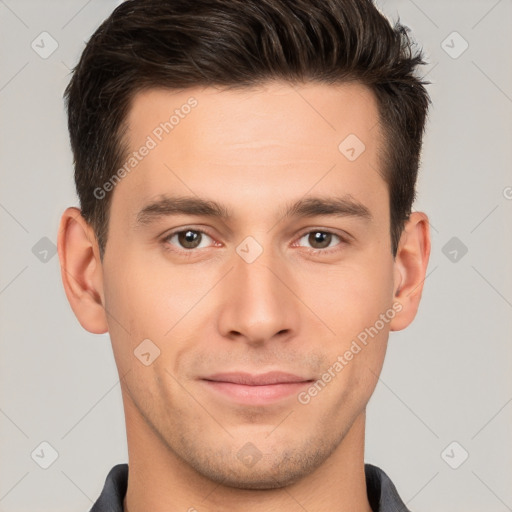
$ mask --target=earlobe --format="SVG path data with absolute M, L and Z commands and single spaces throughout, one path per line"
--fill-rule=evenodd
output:
M 65 210 L 61 218 L 57 240 L 57 246 L 61 270 L 61 275 L 66 295 L 73 311 L 82 327 L 91 333 L 100 334 L 108 331 L 108 327 L 104 305 L 102 266 L 93 229 L 82 216 L 79 208 L 71 207 Z
M 400 310 L 390 324 L 390 330 L 395 331 L 402 330 L 412 322 L 418 310 L 430 254 L 430 237 L 428 217 L 423 212 L 413 212 L 406 223 L 400 241 L 394 265 L 394 301 L 400 304 Z

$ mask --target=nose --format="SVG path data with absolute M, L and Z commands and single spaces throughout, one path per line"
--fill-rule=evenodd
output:
M 293 296 L 293 276 L 284 261 L 280 261 L 270 250 L 265 250 L 253 261 L 247 260 L 235 253 L 233 259 L 233 267 L 222 284 L 220 312 L 218 319 L 218 329 L 223 336 L 235 340 L 242 340 L 251 345 L 260 345 L 277 338 L 283 339 L 293 337 L 299 329 L 300 316 L 299 311 L 300 302 Z

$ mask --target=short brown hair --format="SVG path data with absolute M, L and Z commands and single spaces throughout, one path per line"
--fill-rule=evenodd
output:
M 127 113 L 134 95 L 141 90 L 156 87 L 176 89 L 198 86 L 246 87 L 277 79 L 293 83 L 309 81 L 330 84 L 356 81 L 369 87 L 374 93 L 378 102 L 380 121 L 386 141 L 381 172 L 389 188 L 390 202 L 390 229 L 392 252 L 395 257 L 404 223 L 409 217 L 416 193 L 415 188 L 425 121 L 430 100 L 423 81 L 414 75 L 417 66 L 425 63 L 421 52 L 408 37 L 408 29 L 397 21 L 393 27 L 370 0 L 128 0 L 118 6 L 99 27 L 87 43 L 64 94 L 68 115 L 68 125 L 74 160 L 76 188 L 83 216 L 94 229 L 102 259 L 106 246 L 111 192 L 103 199 L 98 199 L 93 191 L 110 179 L 114 171 L 121 166 L 128 148 L 124 139 Z

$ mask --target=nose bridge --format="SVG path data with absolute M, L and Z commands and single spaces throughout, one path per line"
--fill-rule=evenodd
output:
M 279 256 L 269 247 L 264 247 L 252 237 L 247 237 L 236 249 L 233 259 L 233 269 L 224 285 L 223 294 L 223 303 L 219 327 L 224 336 L 241 335 L 251 342 L 261 342 L 269 339 L 278 333 L 295 329 L 298 318 L 294 313 L 295 304 L 292 295 L 282 281 L 287 281 L 286 263 L 279 260 Z

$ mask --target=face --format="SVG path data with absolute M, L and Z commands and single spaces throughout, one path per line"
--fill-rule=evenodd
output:
M 127 143 L 137 154 L 113 192 L 103 272 L 104 301 L 115 358 L 120 374 L 127 418 L 202 475 L 220 483 L 243 488 L 268 488 L 291 483 L 310 473 L 336 451 L 356 419 L 363 414 L 381 369 L 394 310 L 394 263 L 391 251 L 388 187 L 379 173 L 381 136 L 376 102 L 371 92 L 360 85 L 306 85 L 296 89 L 280 82 L 243 90 L 189 89 L 184 91 L 152 90 L 137 94 L 128 117 Z

